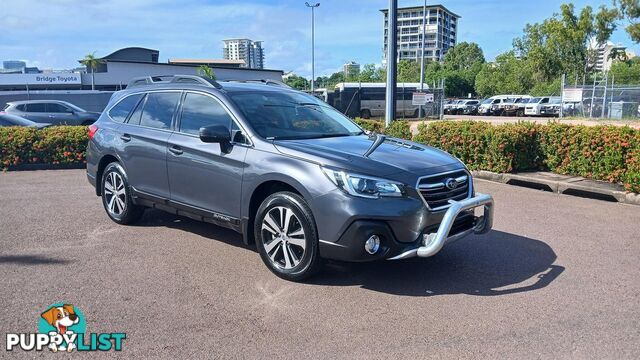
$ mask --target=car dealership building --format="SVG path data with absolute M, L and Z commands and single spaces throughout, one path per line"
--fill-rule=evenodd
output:
M 159 62 L 159 51 L 140 47 L 128 47 L 116 51 L 99 59 L 100 62 L 92 75 L 90 68 L 85 72 L 60 72 L 0 74 L 0 109 L 9 101 L 35 99 L 54 99 L 68 101 L 92 111 L 102 111 L 113 91 L 124 89 L 132 78 L 144 76 L 157 76 L 182 74 L 189 75 L 196 75 L 200 64 L 206 65 L 212 68 L 218 80 L 273 80 L 282 81 L 283 72 L 279 70 L 245 68 L 221 59 L 205 59 L 201 61 L 194 59 L 187 61 L 170 61 L 166 63 Z M 92 90 L 92 78 L 93 78 L 95 90 Z

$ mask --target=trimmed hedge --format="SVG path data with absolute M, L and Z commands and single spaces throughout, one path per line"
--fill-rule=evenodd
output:
M 459 158 L 472 170 L 485 170 L 497 172 L 506 172 L 540 170 L 549 170 L 557 173 L 575 175 L 612 182 L 622 182 L 627 190 L 640 193 L 640 131 L 627 127 L 605 126 L 584 126 L 553 123 L 546 125 L 524 122 L 514 124 L 494 125 L 485 122 L 467 121 L 453 122 L 440 121 L 418 126 L 419 133 L 412 140 L 440 148 Z M 40 130 L 22 127 L 0 127 L 0 169 L 14 168 L 27 164 L 71 165 L 84 163 L 87 143 L 87 128 L 78 126 L 56 126 Z M 405 121 L 397 121 L 385 130 L 382 121 L 356 119 L 357 123 L 367 130 L 384 133 L 394 137 L 409 139 L 411 135 L 409 123 Z
M 556 173 L 574 175 L 612 182 L 622 182 L 629 191 L 640 192 L 640 131 L 628 127 L 606 126 L 587 126 L 552 123 L 546 125 L 524 122 L 514 124 L 494 125 L 484 122 L 463 121 L 459 122 L 437 122 L 420 125 L 414 140 L 440 148 L 458 157 L 472 170 L 485 170 L 497 172 L 508 172 L 532 170 L 549 170 Z
M 410 140 L 412 137 L 412 135 L 409 122 L 405 121 L 393 121 L 387 129 L 383 121 L 358 118 L 357 117 L 354 121 L 365 130 L 387 135 L 398 138 L 406 139 Z
M 38 130 L 34 128 L 22 127 L 0 127 L 0 168 L 12 168 L 27 164 L 50 164 L 57 165 L 80 164 L 85 163 L 85 154 L 88 141 L 87 134 L 87 127 L 81 126 L 55 126 Z

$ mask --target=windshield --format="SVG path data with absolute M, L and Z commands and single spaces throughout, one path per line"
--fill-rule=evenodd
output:
M 242 112 L 253 129 L 263 138 L 277 140 L 303 139 L 329 137 L 358 135 L 364 133 L 361 129 L 341 113 L 314 97 L 303 93 L 294 92 L 256 91 L 249 92 L 243 91 L 229 94 L 230 98 Z
M 530 101 L 530 103 L 538 103 L 543 99 L 539 97 L 534 97 L 536 98 L 532 98 Z
M 20 117 L 9 114 L 3 113 L 4 114 L 0 114 L 0 119 L 5 121 L 11 124 L 21 126 L 30 126 L 34 124 L 32 121 Z
M 550 104 L 559 104 L 560 102 L 560 98 L 551 98 L 549 101 Z
M 481 104 L 489 104 L 494 100 L 492 99 L 486 99 L 482 101 Z

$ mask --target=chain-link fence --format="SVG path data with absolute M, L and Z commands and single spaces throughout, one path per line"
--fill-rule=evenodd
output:
M 640 85 L 615 85 L 612 80 L 605 78 L 599 81 L 595 81 L 591 84 L 575 85 L 566 85 L 563 89 L 563 108 L 562 117 L 578 117 L 608 119 L 622 120 L 623 119 L 640 119 Z
M 335 91 L 326 91 L 319 96 L 331 105 L 348 116 L 354 118 L 377 118 L 381 119 L 385 118 L 386 100 L 386 88 L 384 83 L 342 83 L 335 86 Z M 396 90 L 396 119 L 437 118 L 441 118 L 444 99 L 444 92 L 442 86 L 437 88 L 425 86 L 422 92 L 420 90 L 419 84 L 413 83 L 398 83 Z M 424 95 L 413 97 L 416 93 L 424 93 Z M 423 102 L 415 101 L 422 98 Z

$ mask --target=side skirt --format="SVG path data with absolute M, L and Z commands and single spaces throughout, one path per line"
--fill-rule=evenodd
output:
M 135 204 L 161 210 L 173 214 L 187 217 L 196 220 L 210 223 L 230 229 L 242 234 L 243 232 L 242 225 L 240 219 L 223 214 L 185 204 L 183 203 L 160 197 L 140 191 L 132 187 L 132 197 Z

